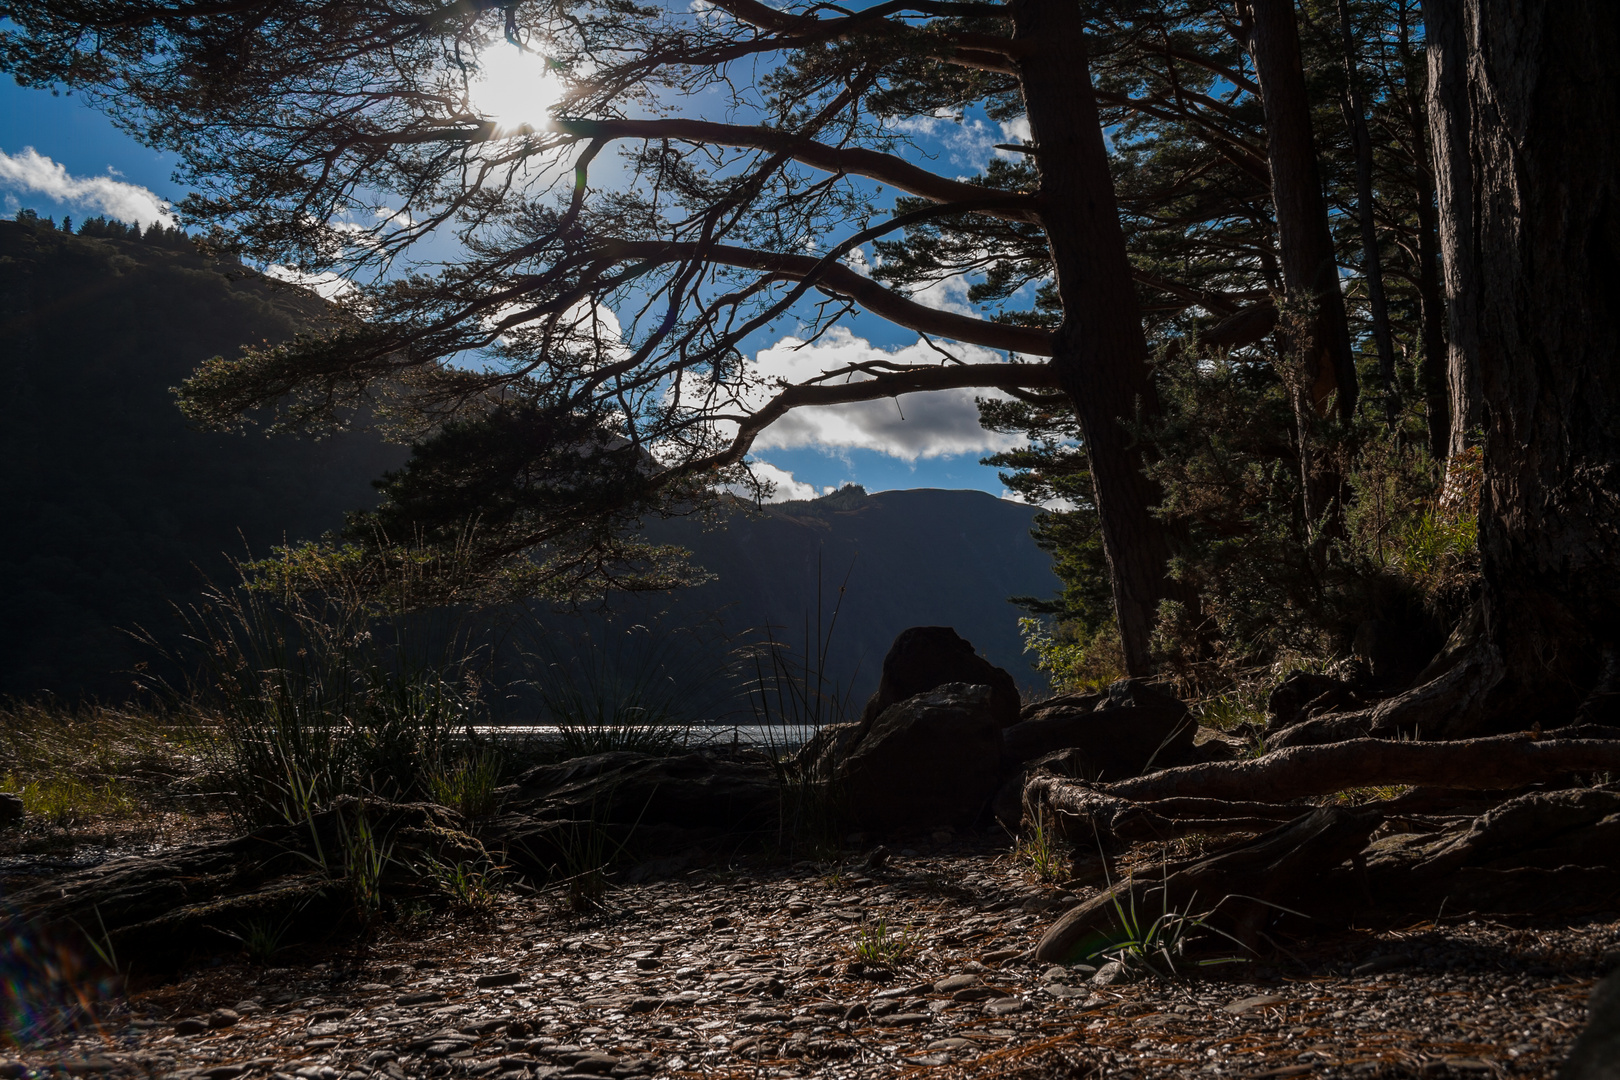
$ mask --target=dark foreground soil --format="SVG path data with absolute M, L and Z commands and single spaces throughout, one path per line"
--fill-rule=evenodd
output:
M 259 1080 L 397 1080 L 415 1078 L 870 1076 L 1003 1077 L 1545 1077 L 1553 1074 L 1582 1026 L 1589 987 L 1620 958 L 1620 914 L 1536 925 L 1445 916 L 1401 926 L 1368 926 L 1281 945 L 1268 963 L 1214 966 L 1182 978 L 1143 978 L 1099 984 L 1084 971 L 1042 968 L 1020 959 L 1075 895 L 1044 885 L 1006 855 L 1005 840 L 970 837 L 895 851 L 883 865 L 814 863 L 642 868 L 643 882 L 613 888 L 604 911 L 584 917 L 562 913 L 554 896 L 503 891 L 483 916 L 423 917 L 379 929 L 368 944 L 288 949 L 263 966 L 221 956 L 164 980 L 133 972 L 125 992 L 84 991 L 94 1022 L 0 1052 L 0 1080 L 53 1074 Z

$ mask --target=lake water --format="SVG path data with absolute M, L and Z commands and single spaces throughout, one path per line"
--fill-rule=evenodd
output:
M 801 746 L 815 734 L 817 728 L 807 725 L 716 725 L 679 729 L 680 736 L 686 745 L 695 748 L 707 745 L 726 745 L 735 744 L 779 748 L 792 748 Z M 481 735 L 519 740 L 544 740 L 558 737 L 562 730 L 558 725 L 491 725 L 474 728 Z

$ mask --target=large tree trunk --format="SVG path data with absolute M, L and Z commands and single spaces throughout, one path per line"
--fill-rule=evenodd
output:
M 1474 219 L 1471 258 L 1477 282 L 1478 369 L 1485 411 L 1484 472 L 1479 541 L 1488 594 L 1487 634 L 1500 651 L 1513 683 L 1533 685 L 1538 695 L 1571 698 L 1593 689 L 1605 654 L 1620 640 L 1620 324 L 1620 85 L 1614 62 L 1620 51 L 1620 5 L 1610 0 L 1466 0 L 1465 25 L 1470 36 L 1468 80 Z
M 1284 348 L 1302 364 L 1294 394 L 1307 517 L 1320 521 L 1338 496 L 1339 477 L 1322 472 L 1311 450 L 1311 432 L 1316 418 L 1325 415 L 1334 398 L 1340 417 L 1352 417 L 1358 393 L 1346 315 L 1316 158 L 1293 0 L 1250 0 L 1249 48 L 1262 94 L 1274 205 L 1286 300 L 1309 312 L 1302 326 L 1283 326 Z
M 1149 641 L 1161 599 L 1189 599 L 1182 588 L 1166 576 L 1172 541 L 1166 527 L 1150 513 L 1162 496 L 1143 471 L 1143 453 L 1126 426 L 1160 411 L 1148 366 L 1148 351 L 1089 73 L 1082 8 L 1062 0 L 1019 0 L 1014 6 L 1014 38 L 1027 50 L 1019 61 L 1021 81 L 1040 174 L 1042 212 L 1065 314 L 1053 363 L 1078 413 L 1086 445 L 1127 667 L 1132 676 L 1150 671 Z
M 1346 77 L 1346 92 L 1343 109 L 1354 147 L 1357 182 L 1357 213 L 1363 252 L 1363 273 L 1368 291 L 1369 313 L 1375 345 L 1378 353 L 1386 419 L 1391 425 L 1395 424 L 1398 403 L 1394 351 L 1374 210 L 1373 152 L 1357 64 L 1354 31 L 1347 0 L 1338 0 L 1342 53 Z
M 1438 212 L 1438 230 L 1446 303 L 1447 333 L 1446 381 L 1449 399 L 1448 457 L 1466 448 L 1468 437 L 1481 423 L 1481 397 L 1477 365 L 1476 286 L 1472 261 L 1473 206 L 1469 142 L 1471 123 L 1467 89 L 1467 38 L 1463 24 L 1463 0 L 1423 0 L 1425 44 L 1429 71 L 1428 100 Z
M 1422 360 L 1418 378 L 1425 399 L 1431 458 L 1442 465 L 1450 455 L 1453 426 L 1447 384 L 1448 356 L 1445 301 L 1440 268 L 1439 223 L 1435 192 L 1435 169 L 1429 149 L 1429 120 L 1424 96 L 1409 82 L 1405 88 L 1413 154 L 1418 232 L 1418 287 L 1420 303 Z M 1410 72 L 1408 31 L 1403 21 L 1401 40 L 1403 67 Z
M 1369 730 L 1453 739 L 1528 726 L 1614 720 L 1620 697 L 1620 414 L 1610 396 L 1620 381 L 1620 86 L 1612 62 L 1620 47 L 1620 6 L 1607 0 L 1463 0 L 1461 7 L 1430 2 L 1425 9 L 1439 19 L 1430 48 L 1438 49 L 1435 130 L 1452 139 L 1466 114 L 1468 157 L 1459 165 L 1454 144 L 1436 150 L 1449 184 L 1465 173 L 1471 185 L 1464 194 L 1443 192 L 1440 209 L 1448 288 L 1463 284 L 1453 312 L 1453 359 L 1474 349 L 1485 427 L 1479 542 L 1485 585 L 1480 604 L 1418 686 L 1374 709 Z M 1466 47 L 1466 86 L 1455 87 L 1451 67 Z M 1343 731 L 1291 732 L 1288 741 L 1342 737 Z M 1453 446 L 1466 419 L 1454 413 Z

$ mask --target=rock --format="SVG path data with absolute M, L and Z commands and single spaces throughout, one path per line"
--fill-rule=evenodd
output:
M 1118 981 L 1126 981 L 1127 973 L 1123 964 L 1117 961 L 1110 961 L 1102 965 L 1090 979 L 1092 985 L 1100 987 L 1107 986 Z
M 1236 999 L 1221 1007 L 1223 1011 L 1235 1015 L 1242 1015 L 1255 1009 L 1289 1003 L 1292 999 L 1276 995 L 1256 995 Z
M 500 788 L 503 813 L 480 824 L 479 835 L 487 845 L 508 851 L 511 864 L 542 875 L 567 867 L 583 848 L 594 847 L 630 859 L 682 850 L 722 836 L 774 833 L 781 790 L 771 761 L 762 753 L 723 754 L 713 750 L 662 757 L 628 750 L 586 756 L 528 770 L 515 784 Z
M 568 1064 L 573 1071 L 597 1075 L 604 1075 L 612 1072 L 620 1063 L 620 1059 L 614 1055 L 597 1052 L 590 1052 L 577 1055 Z
M 865 829 L 880 830 L 971 824 L 982 812 L 999 784 L 1001 732 L 992 706 L 993 691 L 984 685 L 949 683 L 891 706 L 875 719 L 867 733 L 839 768 L 837 779 L 852 817 Z
M 208 1030 L 208 1024 L 205 1019 L 192 1017 L 180 1020 L 174 1026 L 175 1035 L 188 1036 L 200 1034 Z
M 25 816 L 24 802 L 20 794 L 0 793 L 0 827 L 20 822 Z
M 1589 999 L 1587 1025 L 1577 1039 L 1569 1058 L 1558 1073 L 1558 1080 L 1620 1080 L 1620 971 L 1615 971 L 1596 985 Z
M 220 1008 L 212 1011 L 206 1019 L 207 1025 L 210 1029 L 221 1029 L 235 1026 L 241 1019 L 241 1014 L 234 1009 L 226 1008 Z
M 522 974 L 517 971 L 506 971 L 478 976 L 475 980 L 475 986 L 479 988 L 490 988 L 516 985 L 522 981 Z
M 860 724 L 866 730 L 886 709 L 914 696 L 954 682 L 990 687 L 991 712 L 998 727 L 1007 727 L 1019 722 L 1020 700 L 1012 675 L 976 654 L 971 644 L 949 627 L 926 626 L 909 628 L 898 635 L 884 658 L 879 688 L 868 701 L 862 713 Z
M 987 1015 L 999 1017 L 1021 1012 L 1028 1008 L 1028 1003 L 1027 999 L 1016 997 L 1005 997 L 991 1001 L 984 1006 L 984 1011 Z
M 1274 735 L 1308 719 L 1313 715 L 1337 710 L 1360 702 L 1350 684 L 1329 676 L 1305 671 L 1296 671 L 1287 676 L 1272 692 L 1267 703 L 1269 721 L 1265 730 L 1268 736 Z
M 1068 696 L 1026 709 L 1023 720 L 1003 732 L 1003 753 L 1008 763 L 1019 764 L 1064 751 L 1062 762 L 1047 757 L 1047 768 L 1087 780 L 1114 780 L 1138 775 L 1150 766 L 1163 767 L 1180 762 L 1192 748 L 1198 729 L 1185 704 L 1141 680 L 1121 680 L 1112 685 L 1106 695 Z
M 932 989 L 935 993 L 949 995 L 961 990 L 978 986 L 981 981 L 977 975 L 969 974 L 960 974 L 943 979 L 933 984 Z

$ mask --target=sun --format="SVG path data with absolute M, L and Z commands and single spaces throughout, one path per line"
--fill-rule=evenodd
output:
M 525 128 L 536 129 L 545 125 L 550 109 L 558 103 L 563 89 L 561 81 L 540 53 L 520 49 L 508 43 L 497 42 L 479 57 L 479 74 L 472 85 L 472 100 L 479 113 L 496 123 L 498 135 L 519 134 Z

